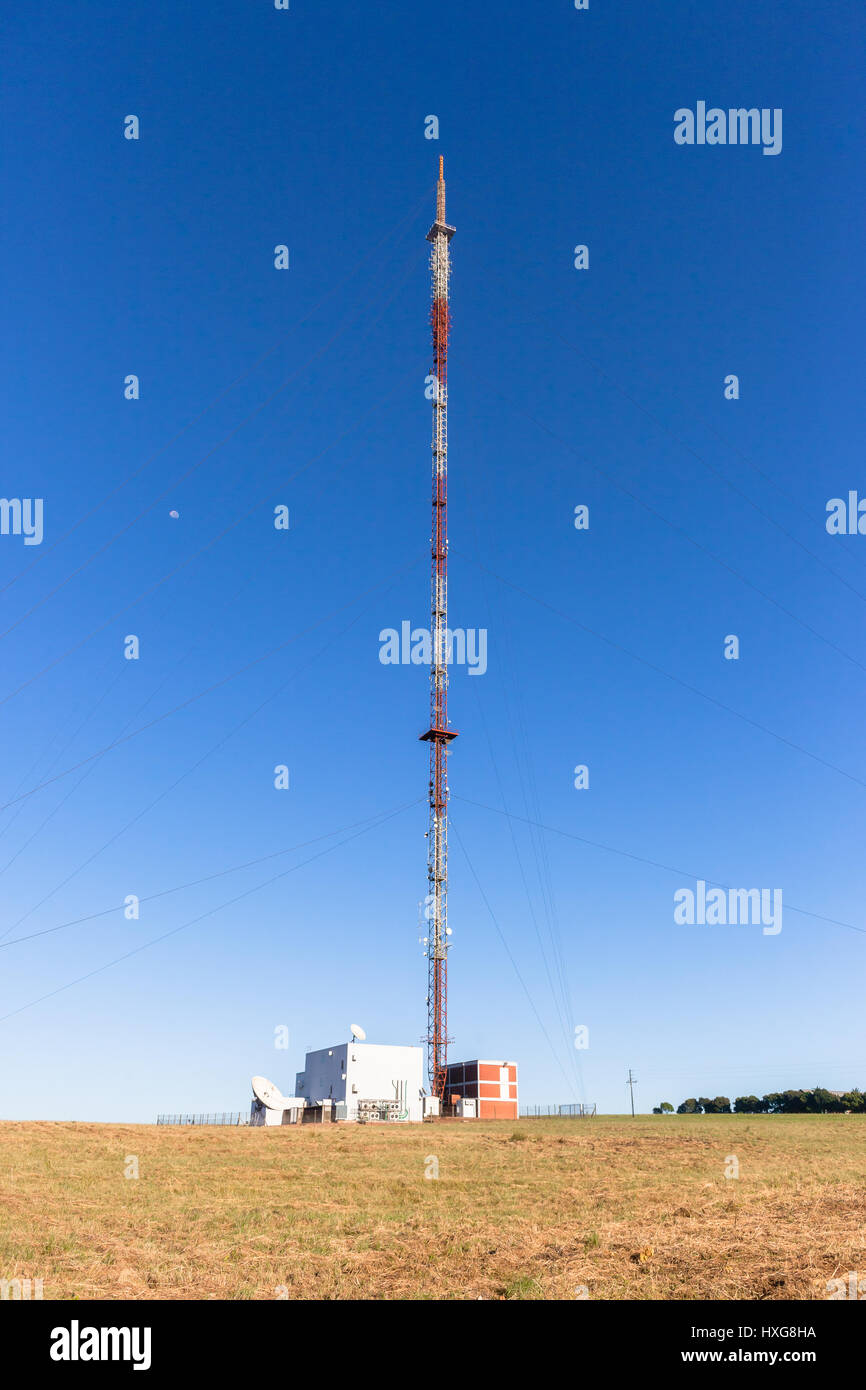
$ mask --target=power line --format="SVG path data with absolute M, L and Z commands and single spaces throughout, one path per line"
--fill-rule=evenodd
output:
M 393 812 L 380 812 L 295 845 L 215 872 L 185 883 L 147 895 L 138 895 L 139 903 L 153 902 L 159 899 L 241 871 L 307 847 L 359 826 L 377 828 L 372 822 L 383 821 L 421 802 L 422 797 L 395 808 Z M 4 949 L 122 911 L 126 904 L 120 903 L 24 936 L 14 938 L 10 941 L 3 942 L 0 949 Z
M 68 768 L 0 806 L 0 812 L 36 793 L 110 751 L 124 744 L 232 681 L 315 630 L 330 619 L 350 607 L 369 594 L 389 584 L 398 576 L 418 563 L 420 556 L 400 567 L 383 581 L 340 605 L 292 637 L 281 643 L 192 696 L 147 723 L 115 740 Z
M 47 673 L 101 632 L 120 616 L 136 605 L 210 549 L 250 516 L 272 496 L 271 488 L 245 511 L 203 546 L 182 561 L 134 599 L 112 614 L 107 620 L 1 699 L 0 706 L 4 705 Z M 332 449 L 344 438 L 355 431 L 363 421 L 386 405 L 391 396 L 375 399 L 369 409 L 353 420 L 351 424 L 324 448 L 291 474 L 284 484 L 297 478 Z M 123 528 L 81 566 L 0 635 L 0 640 L 7 635 L 61 588 L 91 563 L 143 516 L 153 508 L 160 499 L 159 497 Z M 280 387 L 272 396 L 236 427 L 163 493 L 161 497 L 168 495 L 180 481 L 184 480 L 233 435 L 284 388 Z M 380 313 L 380 317 L 393 294 L 385 303 Z M 396 294 L 401 286 L 399 284 L 393 293 Z M 390 395 L 398 393 L 399 387 Z
M 232 728 L 146 806 L 139 812 L 50 892 L 7 929 L 3 936 L 20 925 L 28 917 L 93 861 L 167 796 L 182 782 L 210 759 L 232 738 L 306 670 L 315 665 L 335 639 L 331 637 L 308 661 L 295 671 L 247 715 Z M 342 630 L 339 635 L 343 637 L 360 618 L 362 610 Z
M 526 897 L 530 917 L 538 943 L 554 1006 L 568 1053 L 572 1058 L 579 1092 L 584 1092 L 582 1071 L 575 1051 L 570 1048 L 573 1031 L 570 1036 L 566 1020 L 571 1016 L 565 980 L 565 966 L 552 927 L 551 916 L 545 895 L 545 872 L 549 880 L 549 866 L 544 866 L 534 835 L 530 832 L 529 838 L 550 938 L 550 947 L 553 969 L 558 979 L 560 994 L 558 995 L 525 869 L 513 820 L 509 817 L 508 822 L 514 854 Z M 499 762 L 480 695 L 475 687 L 479 715 L 484 732 L 502 806 L 507 808 L 507 801 Z M 512 727 L 511 742 L 515 756 L 515 765 L 525 810 L 529 811 L 526 786 L 517 746 L 518 742 L 508 692 L 508 684 L 502 676 L 503 699 Z M 521 729 L 528 774 L 531 768 L 525 729 Z M 508 658 L 504 664 L 513 681 L 518 666 Z M 482 583 L 489 618 L 492 613 L 489 594 L 482 575 Z M 474 509 L 470 506 L 470 516 L 477 540 Z M 507 623 L 503 629 L 507 637 Z
M 395 233 L 401 234 L 403 229 L 418 213 L 428 197 L 426 192 L 408 213 L 393 227 L 389 227 L 384 236 L 355 262 L 345 277 L 339 281 L 270 348 L 253 362 L 206 404 L 204 408 L 121 482 L 104 495 L 102 499 L 71 527 L 32 559 L 33 560 L 0 588 L 0 595 L 13 585 L 114 497 L 139 476 L 159 457 L 185 434 L 265 361 L 274 355 L 297 329 L 305 323 L 340 289 L 352 279 L 359 267 L 378 252 Z
M 52 997 L 87 980 L 198 923 L 231 906 L 318 859 L 365 833 L 392 819 L 410 806 L 417 804 L 414 800 L 387 816 L 375 826 L 368 826 L 335 845 L 321 851 L 307 860 L 277 874 L 228 900 L 93 970 L 39 997 L 0 1017 L 1 1023 Z
M 94 760 L 68 793 L 59 801 L 0 871 L 1 877 L 19 856 L 37 837 L 48 823 L 69 800 L 95 768 L 99 760 Z M 205 641 L 204 633 L 200 633 L 197 639 L 178 660 L 124 724 L 120 731 L 122 735 L 167 684 L 171 676 Z M 85 717 L 72 732 L 46 771 L 51 772 L 105 699 L 125 673 L 121 668 L 115 677 L 105 685 Z M 229 608 L 252 582 L 253 577 L 251 573 L 222 608 L 219 618 L 212 626 L 212 630 L 224 621 L 225 614 Z M 25 802 L 21 801 L 1 833 L 0 838 L 7 834 L 15 820 L 24 810 Z M 105 664 L 105 669 L 116 668 L 118 664 L 115 657 L 110 656 Z M 27 783 L 29 772 L 17 783 L 16 793 Z M 44 755 L 44 749 L 31 767 L 36 767 Z M 164 617 L 168 604 L 159 616 Z
M 452 819 L 451 825 L 482 899 L 529 1003 L 533 1013 L 569 1088 L 573 1090 L 573 1081 L 567 1074 L 538 1011 L 494 912 L 486 895 L 457 828 Z
M 554 330 L 551 335 L 559 340 L 562 344 L 582 357 L 626 399 L 720 480 L 764 519 L 829 573 L 836 578 L 862 600 L 866 601 L 866 595 L 854 586 L 841 574 L 767 513 L 723 473 L 677 435 L 667 424 L 652 413 L 643 402 L 634 397 L 593 359 L 581 349 Z M 712 426 L 703 421 L 705 427 L 726 447 L 736 454 L 750 467 L 788 498 L 788 493 L 766 473 L 720 435 Z
M 857 667 L 866 674 L 866 665 L 831 639 L 827 637 L 752 581 L 748 577 L 691 535 L 683 526 L 667 517 L 599 464 L 586 459 L 581 453 L 537 417 L 515 405 L 513 400 L 490 388 L 485 387 L 516 413 L 530 422 L 591 469 L 656 519 L 683 538 L 697 550 L 706 556 L 823 643 Z M 865 601 L 866 595 L 860 595 Z
M 695 874 L 677 867 L 578 835 L 560 828 L 538 822 L 540 828 L 597 849 L 676 875 L 681 878 L 700 880 L 729 892 L 730 886 L 705 874 Z M 834 925 L 840 926 L 865 935 L 866 929 L 853 924 L 802 908 L 786 902 L 785 909 Z M 456 794 L 455 799 L 470 805 L 531 824 L 527 818 L 513 815 L 511 812 Z
M 526 896 L 530 916 L 538 943 L 547 980 L 564 1039 L 568 1047 L 568 1033 L 548 960 L 544 942 L 521 855 L 512 817 L 508 815 L 508 822 L 515 859 Z M 506 799 L 498 762 L 479 696 L 477 696 L 479 711 L 486 738 L 499 793 L 503 807 L 507 807 Z M 536 852 L 536 870 L 541 881 L 541 873 Z M 530 840 L 534 851 L 534 841 Z M 554 957 L 554 969 L 557 963 Z
M 464 552 L 455 551 L 519 594 L 567 621 L 583 631 L 670 681 L 772 738 L 858 785 L 866 787 L 866 781 L 802 746 L 703 691 L 647 659 L 633 652 L 622 644 L 592 628 L 549 602 L 536 596 Z

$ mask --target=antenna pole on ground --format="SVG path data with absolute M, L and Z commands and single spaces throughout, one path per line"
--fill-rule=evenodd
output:
M 627 1083 L 630 1089 L 631 1097 L 631 1113 L 633 1117 L 635 1116 L 634 1103 L 634 1086 L 637 1082 L 637 1078 L 633 1077 L 631 1069 L 629 1069 L 628 1077 L 628 1081 Z

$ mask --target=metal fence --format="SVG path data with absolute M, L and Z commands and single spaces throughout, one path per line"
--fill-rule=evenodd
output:
M 596 1103 L 588 1104 L 577 1104 L 553 1105 L 545 1105 L 525 1107 L 520 1109 L 520 1117 L 525 1118 L 552 1116 L 569 1117 L 593 1117 L 597 1111 Z
M 157 1117 L 156 1125 L 198 1125 L 221 1126 L 236 1126 L 249 1124 L 249 1115 L 245 1112 L 215 1112 L 211 1114 L 162 1114 Z

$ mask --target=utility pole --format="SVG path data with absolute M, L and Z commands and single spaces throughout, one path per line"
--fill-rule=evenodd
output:
M 628 1077 L 628 1081 L 627 1083 L 630 1089 L 631 1095 L 631 1113 L 633 1118 L 635 1114 L 634 1105 L 634 1096 L 633 1089 L 638 1079 L 633 1077 L 631 1069 L 629 1069 Z
M 458 735 L 448 727 L 447 707 L 448 665 L 447 636 L 447 357 L 449 334 L 450 241 L 456 230 L 446 223 L 444 161 L 440 156 L 435 220 L 426 237 L 432 243 L 431 258 L 432 301 L 431 315 L 434 374 L 432 452 L 431 609 L 431 657 L 430 726 L 420 739 L 429 742 L 428 901 L 427 1061 L 431 1094 L 444 1098 L 447 1054 L 447 959 L 449 930 L 447 924 L 447 815 L 448 787 L 446 761 L 450 742 Z

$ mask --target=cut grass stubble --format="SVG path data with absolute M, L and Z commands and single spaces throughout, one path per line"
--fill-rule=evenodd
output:
M 45 1298 L 238 1299 L 811 1299 L 828 1297 L 827 1281 L 849 1271 L 866 1271 L 866 1193 L 863 1188 L 866 1119 L 857 1116 L 629 1117 L 498 1122 L 470 1121 L 411 1126 L 344 1126 L 250 1129 L 30 1123 L 0 1123 L 0 1278 L 43 1278 Z M 139 1178 L 127 1178 L 130 1156 L 137 1158 Z M 732 1155 L 738 1160 L 739 1178 L 726 1177 Z

